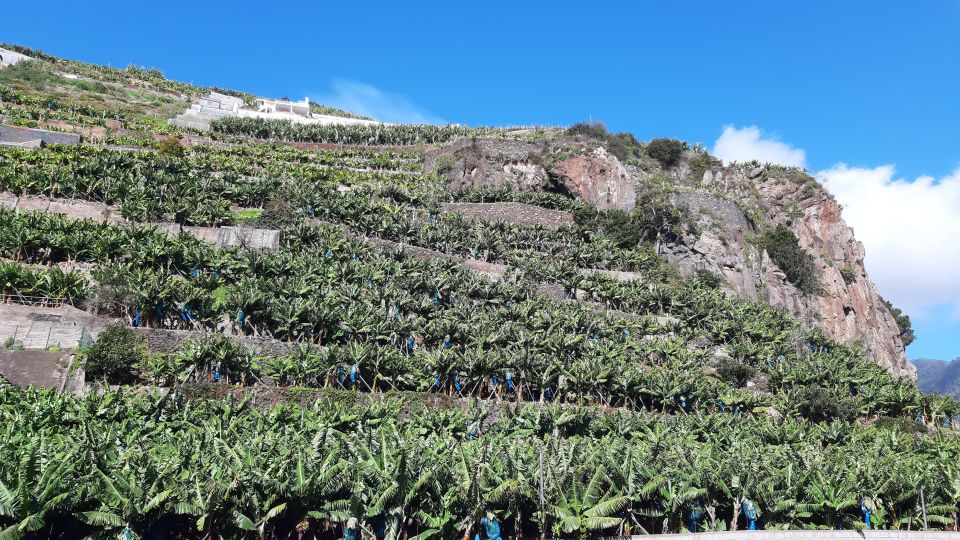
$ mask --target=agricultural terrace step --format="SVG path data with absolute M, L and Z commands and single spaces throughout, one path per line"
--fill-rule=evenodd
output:
M 603 275 L 623 282 L 640 281 L 643 279 L 643 274 L 638 272 L 619 271 L 595 269 L 580 269 L 580 272 L 591 275 Z
M 18 344 L 27 349 L 46 349 L 50 347 L 58 347 L 66 349 L 75 348 L 79 345 L 84 329 L 94 336 L 111 323 L 112 320 L 96 316 L 68 305 L 57 307 L 44 307 L 5 303 L 0 303 L 0 341 L 5 341 L 11 338 Z
M 181 350 L 183 343 L 189 340 L 199 340 L 208 335 L 223 335 L 235 343 L 265 356 L 279 356 L 291 354 L 297 350 L 299 344 L 264 338 L 215 333 L 196 330 L 186 330 L 155 328 L 142 327 L 133 329 L 146 343 L 152 351 L 164 353 L 175 353 Z M 317 347 L 319 351 L 323 347 Z
M 463 268 L 486 275 L 495 281 L 503 278 L 509 268 L 507 265 L 486 262 L 474 259 L 462 257 L 408 244 L 375 237 L 366 236 L 353 232 L 348 226 L 316 219 L 310 219 L 309 222 L 315 225 L 330 226 L 338 228 L 345 236 L 366 241 L 378 245 L 404 251 L 413 257 L 421 260 L 438 259 L 459 262 Z M 634 281 L 643 279 L 643 274 L 638 272 L 628 272 L 598 269 L 588 269 L 580 268 L 580 272 L 590 275 L 604 275 L 622 281 Z
M 95 339 L 106 328 L 121 321 L 117 319 L 96 315 L 69 305 L 58 307 L 41 307 L 16 304 L 0 303 L 0 343 L 10 337 L 27 349 L 44 349 L 55 346 L 66 349 L 77 348 L 84 329 Z M 200 339 L 209 331 L 141 327 L 134 329 L 153 351 L 173 353 L 179 350 L 184 341 Z M 270 355 L 290 354 L 299 344 L 264 338 L 234 335 L 226 331 L 224 335 L 232 341 L 263 354 Z
M 116 224 L 129 223 L 121 216 L 118 207 L 87 201 L 50 198 L 39 196 L 18 196 L 9 192 L 0 192 L 0 207 L 63 215 L 71 219 L 85 219 Z M 214 244 L 218 247 L 246 246 L 252 249 L 274 251 L 279 249 L 280 231 L 272 229 L 260 229 L 241 227 L 208 227 L 186 226 L 170 223 L 148 224 L 154 226 L 161 232 L 171 235 L 177 235 L 182 231 L 190 234 L 203 241 Z
M 678 534 L 666 534 L 650 536 L 619 536 L 603 537 L 607 540 L 646 539 L 656 538 L 658 540 L 691 540 L 695 538 L 702 540 L 960 540 L 960 532 L 934 531 L 864 530 L 763 530 L 761 531 L 732 531 L 716 533 Z
M 354 232 L 348 226 L 316 219 L 309 219 L 310 223 L 317 226 L 326 226 L 338 228 L 344 236 L 363 241 L 389 249 L 402 252 L 413 258 L 420 260 L 436 259 L 456 262 L 466 270 L 484 275 L 494 281 L 502 280 L 510 268 L 506 265 L 486 262 L 452 255 L 429 249 L 375 237 L 366 236 Z M 539 283 L 538 291 L 546 297 L 554 300 L 576 302 L 580 303 L 627 318 L 636 318 L 640 315 L 612 310 L 603 304 L 591 301 L 586 295 L 585 291 L 578 291 L 574 299 L 567 297 L 565 288 L 557 283 Z M 580 269 L 586 273 L 594 273 L 606 275 L 625 281 L 641 279 L 641 274 L 637 273 L 587 269 Z M 663 326 L 675 324 L 679 321 L 670 315 L 656 317 L 657 323 Z
M 548 209 L 528 204 L 511 202 L 475 203 L 464 202 L 460 203 L 446 203 L 442 205 L 442 212 L 460 214 L 466 218 L 487 221 L 512 223 L 520 225 L 539 225 L 547 227 L 556 227 L 574 225 L 574 218 L 572 214 L 564 211 Z
M 12 384 L 23 388 L 31 386 L 47 388 L 64 389 L 69 392 L 76 393 L 82 392 L 84 385 L 84 374 L 82 369 L 71 369 L 73 354 L 42 351 L 12 350 L 0 350 L 0 376 Z
M 365 236 L 354 232 L 348 226 L 324 221 L 317 219 L 310 219 L 309 222 L 314 225 L 336 227 L 347 237 L 360 240 L 396 251 L 401 251 L 413 258 L 420 260 L 429 260 L 433 259 L 457 262 L 465 269 L 485 275 L 493 281 L 497 281 L 503 278 L 509 268 L 505 265 L 490 263 L 473 259 L 468 259 L 442 252 L 376 237 Z
M 19 196 L 10 192 L 0 192 L 0 207 L 30 211 L 64 215 L 72 219 L 87 219 L 100 222 L 123 223 L 127 221 L 122 217 L 118 208 L 104 204 L 80 200 L 71 200 L 25 195 Z

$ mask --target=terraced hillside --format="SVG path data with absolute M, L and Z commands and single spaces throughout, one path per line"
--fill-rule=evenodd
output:
M 169 81 L 152 71 L 91 66 L 22 50 L 34 59 L 0 71 L 3 122 L 84 132 L 81 145 L 0 149 L 0 317 L 35 308 L 54 332 L 55 321 L 81 327 L 96 339 L 83 353 L 88 393 L 79 397 L 32 389 L 0 388 L 0 536 L 73 538 L 96 532 L 144 537 L 335 538 L 354 517 L 367 538 L 453 538 L 475 533 L 491 512 L 508 538 L 579 538 L 678 531 L 746 528 L 745 500 L 754 501 L 764 528 L 863 528 L 860 500 L 873 500 L 872 526 L 879 528 L 956 528 L 960 481 L 957 400 L 921 391 L 874 360 L 874 349 L 841 343 L 811 321 L 740 295 L 726 273 L 678 264 L 677 246 L 724 220 L 713 211 L 682 203 L 685 179 L 724 169 L 703 152 L 675 141 L 644 143 L 589 126 L 570 130 L 400 126 L 297 125 L 252 119 L 218 120 L 203 134 L 145 118 L 171 117 L 206 90 Z M 746 208 L 751 225 L 740 238 L 764 256 L 785 249 L 798 265 L 776 270 L 800 292 L 812 257 L 757 208 Z M 614 182 L 595 160 L 648 172 L 648 181 L 629 186 Z M 6 347 L 25 347 L 15 329 Z

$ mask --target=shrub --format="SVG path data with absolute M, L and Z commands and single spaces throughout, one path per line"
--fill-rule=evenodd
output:
M 445 175 L 454 170 L 456 163 L 456 158 L 450 154 L 444 154 L 437 158 L 434 165 L 434 170 L 436 174 Z
M 281 198 L 274 198 L 268 201 L 256 222 L 257 226 L 268 228 L 280 228 L 293 225 L 300 217 L 297 213 L 296 209 L 286 200 Z
M 915 433 L 921 433 L 925 431 L 923 426 L 912 419 L 906 418 L 888 417 L 884 416 L 877 419 L 874 425 L 877 429 L 881 429 L 912 434 Z
M 697 153 L 690 161 L 690 168 L 689 179 L 693 182 L 699 183 L 703 180 L 704 174 L 713 166 L 713 161 L 709 155 L 705 153 Z
M 641 143 L 631 133 L 625 132 L 610 135 L 605 142 L 604 146 L 611 154 L 615 156 L 622 162 L 628 162 L 636 159 L 639 155 L 641 147 Z
M 704 287 L 712 289 L 719 289 L 723 281 L 721 277 L 715 273 L 704 269 L 700 269 L 695 272 L 694 281 L 695 283 Z
M 798 411 L 805 418 L 816 421 L 829 420 L 836 418 L 845 419 L 852 419 L 857 415 L 857 411 L 851 399 L 841 399 L 834 393 L 817 385 L 808 385 L 801 387 L 797 395 Z
M 578 135 L 603 141 L 610 135 L 607 129 L 603 123 L 598 121 L 599 122 L 583 122 L 575 124 L 566 130 L 566 134 L 574 136 Z
M 801 291 L 807 294 L 812 294 L 820 289 L 813 257 L 799 246 L 798 238 L 784 225 L 780 224 L 774 229 L 766 232 L 762 240 L 763 247 L 777 266 L 786 274 L 787 280 Z
M 855 270 L 849 267 L 843 267 L 840 271 L 842 277 L 847 286 L 856 281 L 857 275 Z
M 126 384 L 133 381 L 135 368 L 141 364 L 145 354 L 145 350 L 138 340 L 136 334 L 129 328 L 119 325 L 113 325 L 104 330 L 85 354 L 85 366 L 86 374 L 89 379 L 101 380 L 105 379 L 109 384 Z
M 909 345 L 915 341 L 915 335 L 912 326 L 911 318 L 899 308 L 894 307 L 889 301 L 881 297 L 880 300 L 889 311 L 895 320 L 900 333 L 899 336 L 902 342 L 905 347 Z
M 185 150 L 178 139 L 172 136 L 162 139 L 158 144 L 158 150 L 160 154 L 175 157 L 181 157 L 185 154 Z
M 756 374 L 756 368 L 738 360 L 733 358 L 728 357 L 723 359 L 717 367 L 717 372 L 720 379 L 735 387 L 744 387 L 749 380 Z
M 652 140 L 648 143 L 646 148 L 647 154 L 665 168 L 669 168 L 677 164 L 683 156 L 684 151 L 687 149 L 687 144 L 681 140 L 666 138 L 658 138 Z
M 628 212 L 620 210 L 610 210 L 601 214 L 603 232 L 607 236 L 619 247 L 624 248 L 634 247 L 641 243 L 647 236 L 647 232 L 641 222 L 632 214 Z
M 622 162 L 628 162 L 638 157 L 641 149 L 641 143 L 631 133 L 625 132 L 614 134 L 610 133 L 602 122 L 591 122 L 575 124 L 566 130 L 567 135 L 577 135 L 598 140 L 607 151 L 616 157 Z

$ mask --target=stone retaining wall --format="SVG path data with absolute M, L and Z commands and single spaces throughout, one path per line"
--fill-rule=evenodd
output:
M 82 200 L 73 200 L 27 195 L 19 196 L 10 192 L 0 192 L 0 207 L 28 211 L 63 215 L 68 218 L 80 220 L 85 219 L 116 224 L 128 223 L 121 215 L 119 208 L 105 204 Z M 279 249 L 280 231 L 272 229 L 260 229 L 244 227 L 211 227 L 183 226 L 173 223 L 150 223 L 145 225 L 155 226 L 159 232 L 174 236 L 182 232 L 186 232 L 205 242 L 214 244 L 218 247 L 245 246 L 250 249 L 274 251 Z
M 460 214 L 466 218 L 494 222 L 503 222 L 524 225 L 538 225 L 549 227 L 570 226 L 574 224 L 574 218 L 571 213 L 559 210 L 554 210 L 522 203 L 510 202 L 476 203 L 463 202 L 459 203 L 446 203 L 442 205 L 442 212 Z
M 155 352 L 174 353 L 180 351 L 184 343 L 189 340 L 198 340 L 211 333 L 202 331 L 149 328 L 135 328 L 136 333 L 144 340 L 149 348 Z M 233 342 L 255 351 L 259 354 L 269 356 L 280 356 L 292 353 L 297 350 L 297 344 L 268 339 L 243 336 L 225 336 Z

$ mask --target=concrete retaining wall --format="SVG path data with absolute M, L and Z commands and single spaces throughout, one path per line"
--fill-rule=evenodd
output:
M 25 146 L 34 146 L 36 141 L 40 141 L 44 144 L 65 144 L 72 145 L 79 144 L 81 140 L 81 136 L 73 133 L 66 133 L 9 125 L 0 125 L 0 144 L 6 145 Z
M 78 367 L 73 370 L 74 355 L 41 351 L 30 351 L 0 350 L 0 375 L 10 383 L 22 388 L 31 387 L 52 388 L 72 393 L 78 393 L 82 392 L 85 376 L 83 370 Z

